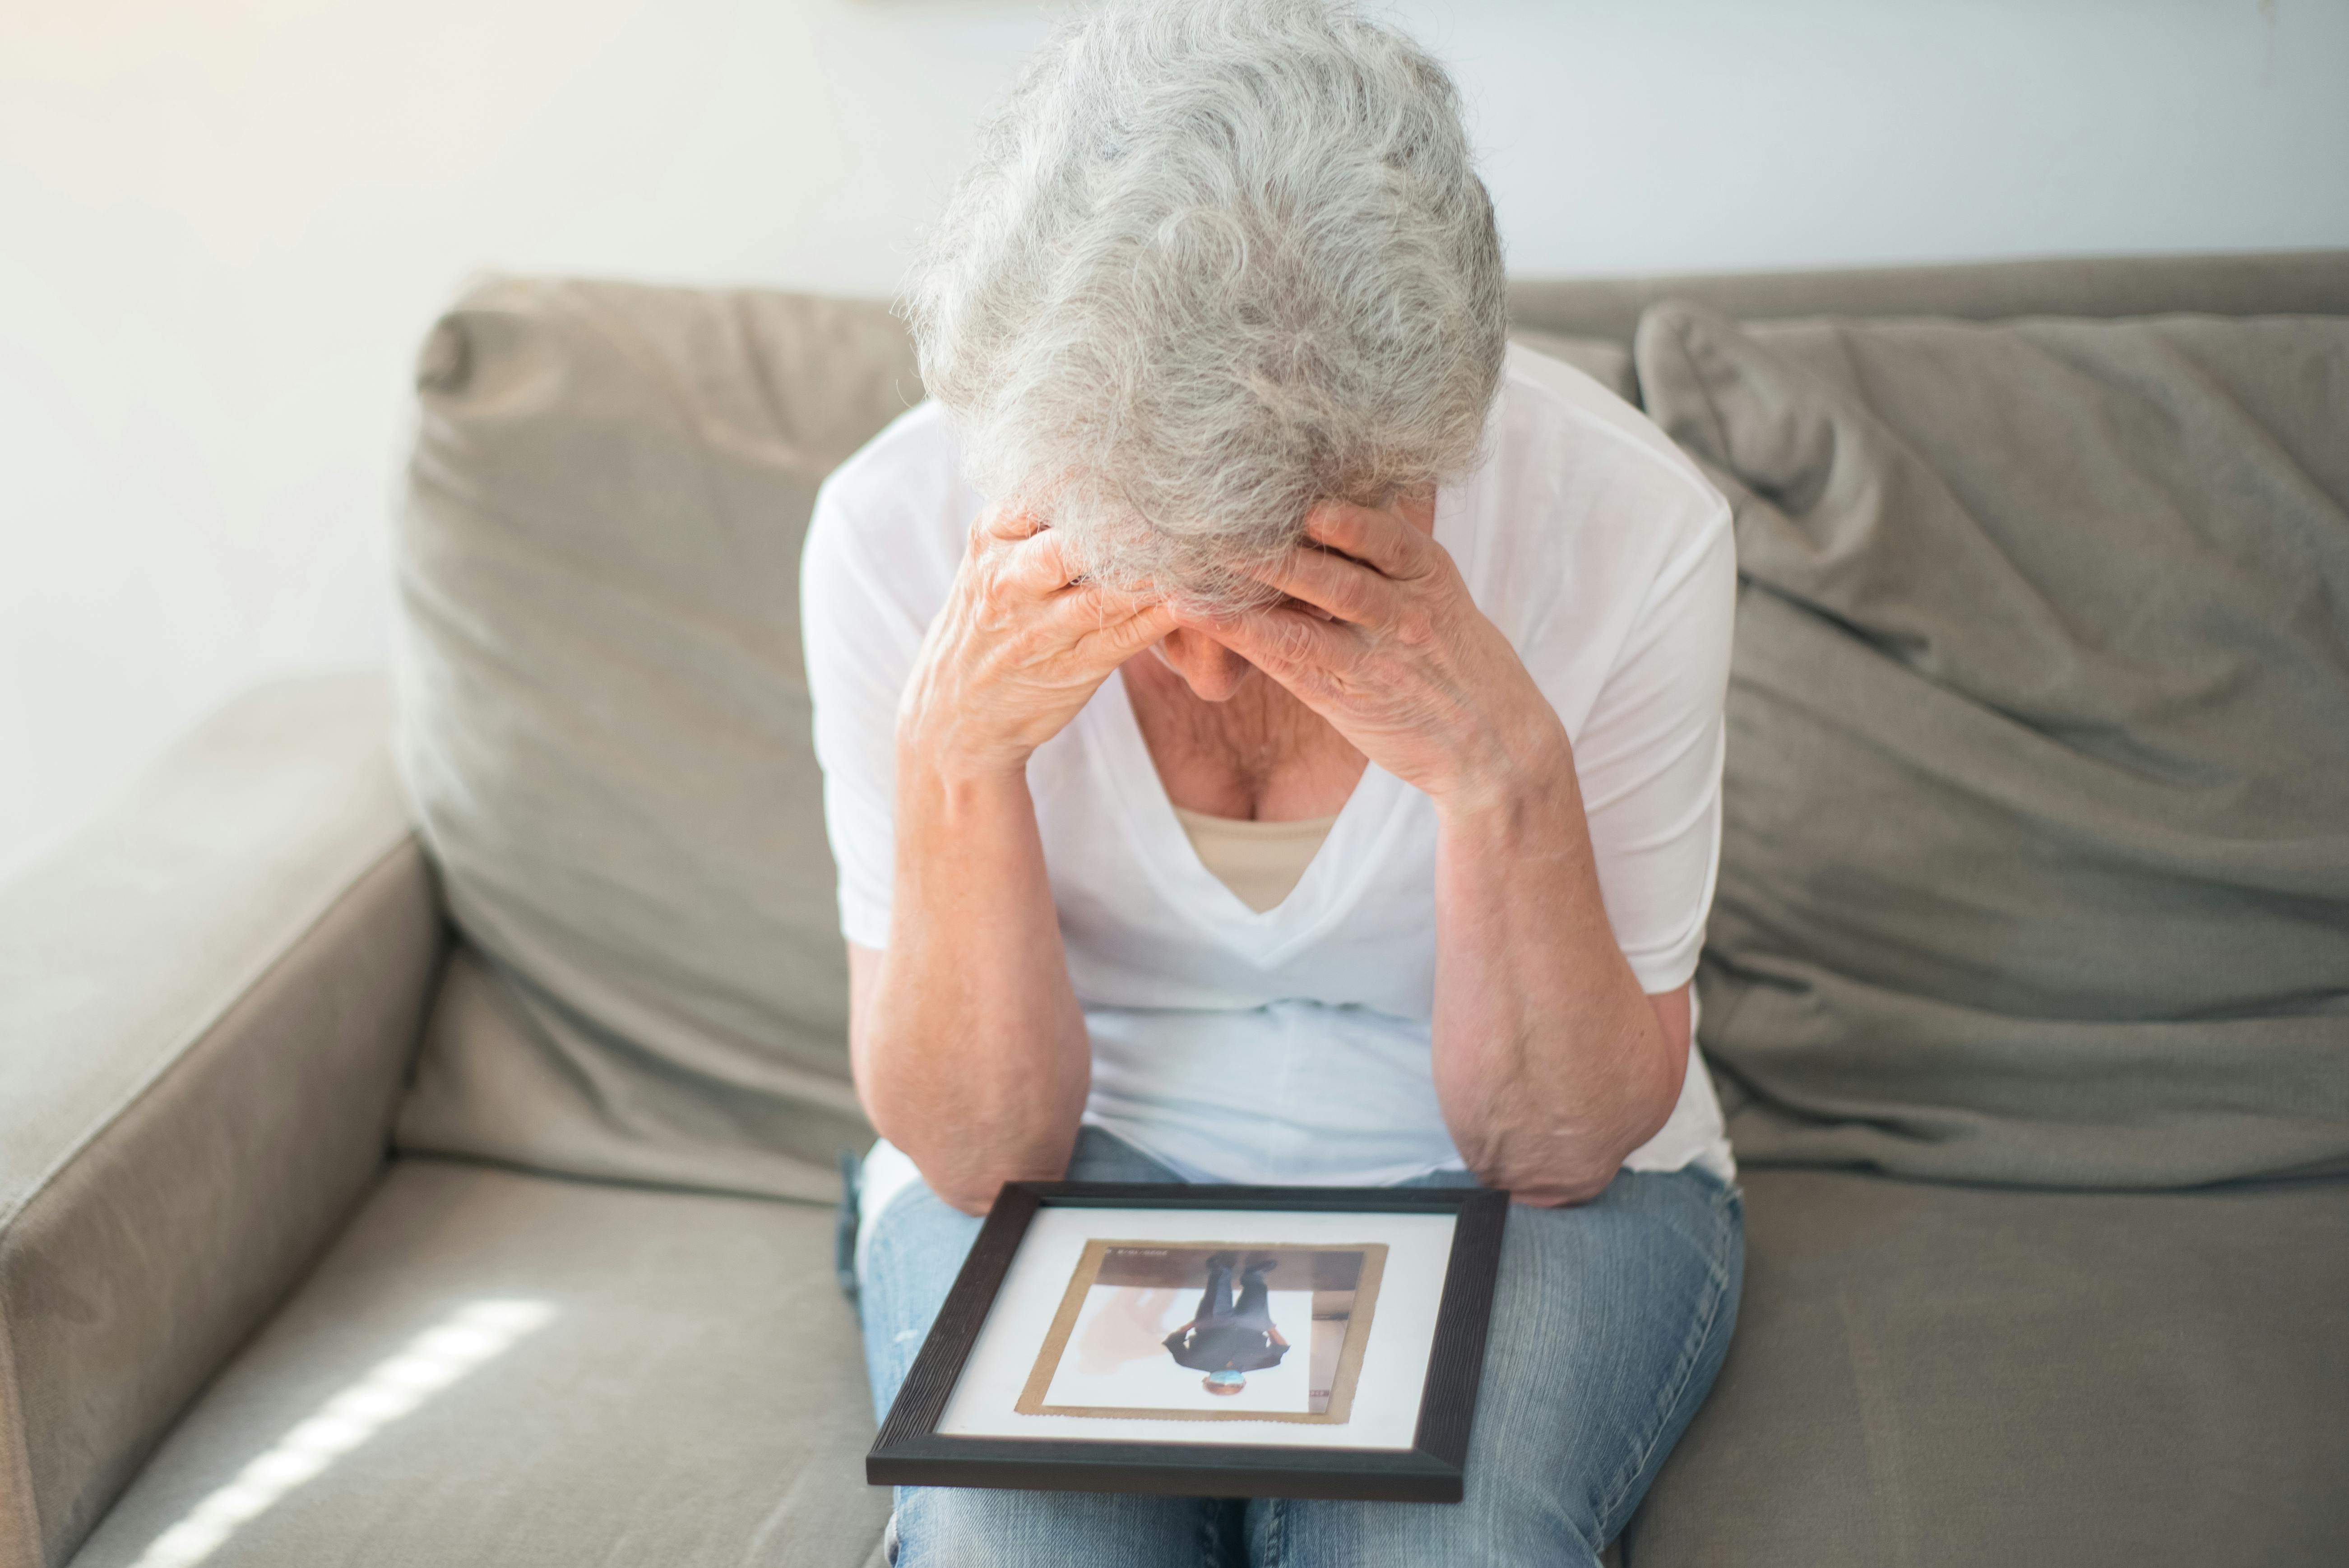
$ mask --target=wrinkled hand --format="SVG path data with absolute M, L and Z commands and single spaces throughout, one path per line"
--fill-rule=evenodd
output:
M 980 514 L 945 606 L 931 626 L 899 704 L 897 741 L 947 774 L 968 776 L 1018 772 L 1034 750 L 1067 725 L 1112 670 L 1164 636 L 1176 624 L 1163 602 L 1111 593 L 1077 576 L 1050 531 L 1028 515 L 999 504 Z
M 1375 510 L 1333 500 L 1318 504 L 1308 517 L 1307 542 L 1258 574 L 1288 598 L 1267 608 L 1230 615 L 1176 611 L 1179 624 L 1220 641 L 1285 686 L 1377 765 L 1443 802 L 1474 800 L 1531 769 L 1556 769 L 1568 751 L 1563 727 L 1506 637 L 1475 605 L 1455 564 L 1429 531 L 1433 495 Z

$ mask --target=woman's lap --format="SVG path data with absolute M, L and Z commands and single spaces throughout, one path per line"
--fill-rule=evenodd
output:
M 1198 1567 L 1242 1560 L 1235 1533 L 1238 1523 L 1228 1505 L 1205 1500 L 1146 1496 L 910 1487 L 896 1490 L 897 1568 L 951 1563 L 957 1568 L 1047 1568 L 1059 1563 L 1114 1563 L 1120 1568 Z M 916 1184 L 901 1192 L 872 1223 L 860 1285 L 859 1305 L 876 1420 L 883 1419 L 982 1223 Z M 1088 1127 L 1082 1130 L 1067 1176 L 1071 1180 L 1174 1182 L 1180 1176 L 1116 1139 Z
M 1115 1562 L 1124 1568 L 1256 1563 L 1260 1568 L 1416 1568 L 1588 1562 L 1625 1522 L 1713 1382 L 1733 1325 L 1742 1266 L 1742 1220 L 1735 1194 L 1707 1175 L 1623 1172 L 1598 1201 L 1568 1210 L 1512 1209 L 1506 1231 L 1462 1504 L 1447 1505 L 1275 1500 L 1247 1501 L 928 1488 L 898 1491 L 899 1568 L 951 1561 L 957 1565 Z M 885 1412 L 981 1223 L 915 1186 L 874 1217 L 861 1300 L 876 1415 Z M 1168 1181 L 1174 1174 L 1121 1141 L 1087 1128 L 1069 1173 L 1073 1180 Z

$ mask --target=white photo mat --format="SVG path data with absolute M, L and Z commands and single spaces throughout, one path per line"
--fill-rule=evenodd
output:
M 1414 1444 L 1424 1381 L 1449 1262 L 1455 1216 L 1448 1213 L 1280 1212 L 1045 1205 L 1034 1215 L 936 1425 L 940 1436 L 1408 1449 Z M 1373 1242 L 1387 1248 L 1373 1325 L 1354 1386 L 1350 1417 L 1343 1424 L 1022 1415 L 1015 1408 L 1089 1243 L 1104 1237 L 1196 1244 L 1353 1246 Z

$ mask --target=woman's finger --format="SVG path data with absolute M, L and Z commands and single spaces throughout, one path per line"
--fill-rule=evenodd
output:
M 1047 529 L 1034 533 L 1008 547 L 1003 569 L 1008 581 L 1039 597 L 1052 594 L 1070 587 L 1078 575 L 1065 557 L 1061 537 Z
M 1012 502 L 999 501 L 986 507 L 974 522 L 973 535 L 1014 542 L 1030 538 L 1045 530 L 1043 522 L 1029 511 Z
M 1073 635 L 1093 627 L 1122 624 L 1140 615 L 1153 614 L 1164 606 L 1162 597 L 1119 593 L 1094 583 L 1081 581 L 1054 596 L 1049 608 L 1051 623 Z
M 1395 511 L 1371 509 L 1329 499 L 1316 504 L 1307 514 L 1307 538 L 1357 560 L 1392 579 L 1413 575 L 1427 538 Z
M 1309 669 L 1332 664 L 1354 646 L 1355 632 L 1341 624 L 1320 619 L 1303 608 L 1278 606 L 1216 614 L 1175 611 L 1174 623 L 1221 643 L 1285 685 Z
M 1089 655 L 1099 654 L 1103 668 L 1112 667 L 1140 653 L 1176 628 L 1174 612 L 1164 600 L 1127 601 L 1122 619 L 1116 596 L 1103 594 L 1100 609 L 1105 612 L 1092 629 L 1080 634 L 1077 644 Z M 1061 613 L 1070 614 L 1076 606 L 1073 600 Z
M 1255 572 L 1257 579 L 1298 601 L 1315 606 L 1338 619 L 1361 625 L 1382 625 L 1392 617 L 1396 592 L 1391 580 L 1368 565 L 1329 551 L 1307 546 L 1295 549 Z

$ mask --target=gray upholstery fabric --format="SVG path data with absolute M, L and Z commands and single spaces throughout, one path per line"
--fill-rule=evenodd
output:
M 182 1406 L 273 1307 L 339 1227 L 381 1163 L 393 1104 L 417 1038 L 440 938 L 429 881 L 400 807 L 386 746 L 389 703 L 380 680 L 332 678 L 272 687 L 229 708 L 174 751 L 128 805 L 0 897 L 0 1563 L 62 1563 Z
M 916 391 L 901 334 L 877 309 L 771 295 L 491 281 L 470 293 L 426 348 L 423 420 L 402 553 L 408 766 L 474 944 L 450 956 L 402 1130 L 412 1142 L 564 1171 L 807 1197 L 828 1193 L 831 1148 L 862 1135 L 843 1084 L 838 945 L 800 689 L 792 568 L 813 483 Z M 1852 1054 L 1847 1078 L 1806 1039 L 1751 1073 L 1775 1097 L 1736 1115 L 1753 1233 L 1742 1326 L 1721 1384 L 1632 1527 L 1627 1561 L 1645 1564 L 2322 1562 L 2349 1538 L 2344 1185 L 2313 1181 L 2176 1194 L 2006 1191 L 1758 1167 L 1757 1159 L 1829 1159 L 2076 1180 L 2051 1146 L 2136 1181 L 2302 1159 L 2339 1104 L 2339 1058 L 2239 1035 L 2147 1074 L 2137 990 L 2117 1012 L 2017 1016 L 2066 1049 L 1952 1053 L 1930 1032 Z M 378 715 L 363 686 L 271 705 L 199 752 L 203 789 L 171 791 L 0 902 L 0 1568 L 55 1563 L 192 1387 L 279 1294 L 366 1181 L 435 943 L 420 871 L 371 749 Z M 885 1498 L 861 1484 L 869 1432 L 854 1322 L 831 1283 L 829 1215 L 809 1206 L 617 1187 L 416 1158 L 399 1161 L 316 1274 L 201 1398 L 74 1561 L 122 1565 L 238 1478 L 267 1483 L 271 1505 L 222 1536 L 210 1563 L 876 1563 Z M 1775 758 L 1816 802 L 1743 840 L 1723 885 L 1751 912 L 1780 894 L 1856 915 L 1808 933 L 1840 962 L 1972 967 L 1961 1012 L 2077 982 L 2066 929 L 2027 901 L 1989 908 L 2014 940 L 1934 958 L 1894 916 L 1913 905 L 1970 940 L 1963 899 L 2044 868 L 1964 845 L 1909 884 L 1893 801 L 2001 802 L 2007 732 L 2106 651 L 2066 646 L 1992 703 L 1879 625 L 1868 549 L 1804 557 L 1805 540 L 1867 542 L 1940 493 L 1969 518 L 2034 471 L 1948 467 L 1958 442 L 2132 435 L 2133 469 L 2225 487 L 2303 468 L 2271 521 L 2337 503 L 2339 441 L 2295 449 L 2289 397 L 2177 341 L 2120 377 L 2075 370 L 2093 413 L 1998 393 L 1930 406 L 1925 429 L 1880 407 L 1873 340 L 1801 327 L 1714 345 L 1785 428 L 1728 420 L 1680 433 L 1733 465 L 1754 438 L 1923 453 L 1923 466 L 1751 476 L 1740 545 L 1763 516 L 1785 583 L 1747 590 L 1744 606 L 1806 626 L 1777 688 L 1740 676 L 1736 769 L 1755 745 L 1756 691 L 1828 735 L 1849 691 L 1798 659 L 1867 629 L 1901 691 L 1874 747 Z M 2348 308 L 2349 256 L 2044 264 L 1720 282 L 1709 296 L 1757 314 Z M 362 1429 L 303 1423 L 467 1310 L 501 1300 L 551 1315 L 403 1413 Z M 2268 985 L 2279 959 L 2231 925 L 2145 923 L 2151 1001 L 2168 1006 L 2227 954 Z M 1634 282 L 1520 288 L 1519 327 L 1622 339 L 1658 285 Z M 1999 536 L 2004 564 L 1959 552 L 1984 616 L 2029 615 L 2054 530 Z M 2113 608 L 2157 550 L 2185 550 L 2167 493 L 2105 547 Z M 2063 786 L 2108 737 L 2079 726 L 2020 752 Z M 1922 770 L 1876 755 L 1944 725 L 1991 742 Z M 2061 1122 L 2085 1082 L 2140 1109 L 2147 1130 Z M 2217 508 L 2173 582 L 2208 583 L 2232 512 Z M 2171 872 L 2220 886 L 2240 868 L 2176 837 Z M 2270 653 L 2306 629 L 2273 614 L 2225 630 Z M 2214 387 L 2240 401 L 2238 436 L 2201 452 Z M 2056 472 L 2069 519 L 2111 472 Z M 2319 834 L 2266 864 L 2329 876 Z M 2220 781 L 2201 796 L 2219 813 L 2261 789 Z M 1759 810 L 1736 777 L 1733 843 Z M 2272 696 L 2269 659 L 2229 689 Z M 2192 393 L 2203 422 L 2148 418 Z M 1708 1034 L 1744 1016 L 1709 991 Z M 2272 936 L 2279 910 L 2250 900 L 2251 930 Z M 1682 365 L 1706 409 L 1723 385 Z M 2007 830 L 2044 859 L 2025 810 Z M 1823 857 L 1779 877 L 1768 855 Z
M 541 1169 L 815 1199 L 836 1192 L 835 1152 L 868 1139 L 847 1079 L 844 970 L 800 654 L 795 569 L 814 490 L 827 471 L 920 395 L 903 328 L 881 306 L 781 294 L 494 279 L 472 288 L 433 332 L 419 373 L 422 414 L 400 546 L 402 763 L 453 914 L 502 997 L 496 1027 L 436 1027 L 398 1134 L 406 1148 L 482 1156 Z
M 1729 316 L 1750 321 L 1832 315 L 1852 318 L 1930 315 L 1975 320 L 2042 315 L 2114 317 L 2190 312 L 2220 315 L 2349 315 L 2349 250 L 2308 253 L 2079 258 L 1788 273 L 1518 281 L 1508 291 L 1512 323 L 1522 329 L 1610 340 L 1628 346 L 1642 314 L 1668 299 L 1701 304 Z
M 334 1460 L 225 1535 L 206 1568 L 440 1567 L 470 1563 L 660 1568 L 845 1568 L 876 1562 L 888 1494 L 863 1484 L 862 1454 L 873 1433 L 853 1315 L 832 1278 L 830 1216 L 808 1205 L 642 1191 L 534 1177 L 431 1160 L 402 1160 L 302 1293 L 207 1393 L 76 1560 L 76 1568 L 128 1565 L 159 1538 L 266 1453 L 300 1452 L 322 1437 Z M 399 1380 L 370 1375 L 430 1341 L 484 1301 L 546 1313 L 538 1327 L 451 1350 L 461 1359 L 405 1414 L 369 1413 L 364 1396 L 326 1411 L 338 1394 Z M 312 1418 L 356 1408 L 358 1431 L 301 1429 Z
M 1748 1171 L 1748 1264 L 1740 1324 L 1719 1381 L 1625 1535 L 1630 1568 L 1927 1568 L 2030 1563 L 2127 1568 L 2339 1563 L 2349 1552 L 2349 1335 L 2342 1331 L 2349 1285 L 2349 1184 L 2323 1181 L 2183 1193 L 2042 1193 L 1914 1183 L 1840 1172 Z
M 1742 590 L 1732 686 L 1723 871 L 1700 982 L 1710 1057 L 1751 1095 L 1730 1123 L 1742 1161 L 1867 1164 L 1912 1175 L 2050 1185 L 2173 1186 L 2349 1166 L 2349 319 L 1816 323 L 1742 328 L 1694 306 L 1659 306 L 1640 326 L 1638 367 L 1650 414 L 1722 477 L 1736 506 Z

